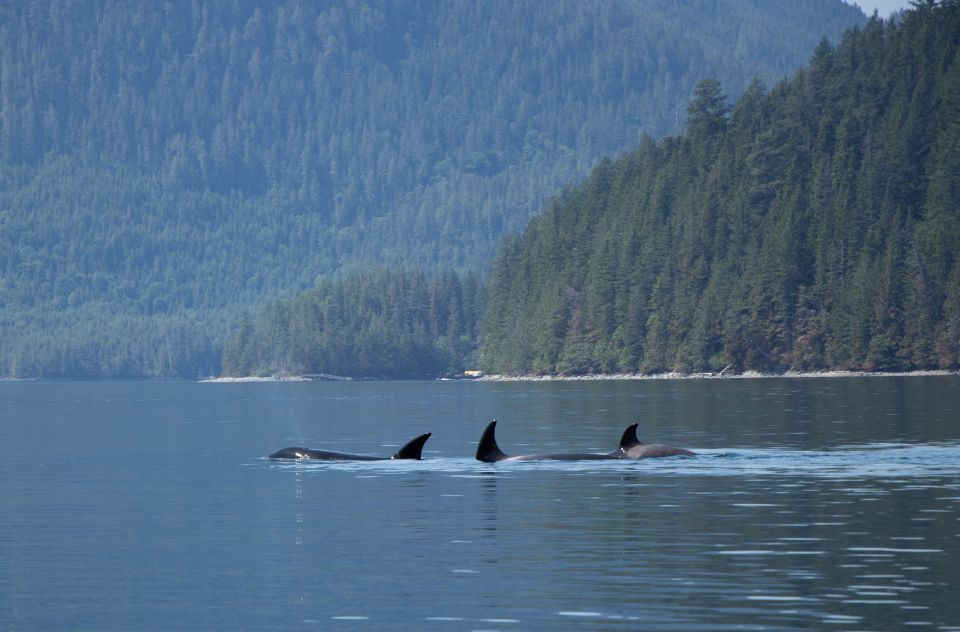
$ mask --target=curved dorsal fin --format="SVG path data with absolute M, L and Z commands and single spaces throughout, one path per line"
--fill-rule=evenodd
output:
M 390 459 L 411 459 L 420 460 L 423 447 L 426 442 L 433 433 L 425 433 L 413 439 L 399 449 Z
M 619 446 L 621 448 L 628 448 L 633 446 L 642 444 L 642 443 L 637 436 L 636 432 L 638 427 L 638 423 L 633 423 L 623 432 Z
M 476 455 L 476 459 L 483 462 L 492 462 L 501 460 L 508 457 L 498 447 L 495 437 L 496 420 L 492 420 L 483 433 L 477 447 Z

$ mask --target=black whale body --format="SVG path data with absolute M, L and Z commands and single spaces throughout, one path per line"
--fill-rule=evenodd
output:
M 675 447 L 655 444 L 646 444 L 640 441 L 635 433 L 639 424 L 633 423 L 623 432 L 618 448 L 609 453 L 573 453 L 537 454 L 510 456 L 502 452 L 497 444 L 495 436 L 496 420 L 492 420 L 485 429 L 478 444 L 476 455 L 476 459 L 483 462 L 514 461 L 569 460 L 608 460 L 649 458 L 675 456 L 696 456 L 691 451 Z
M 432 433 L 425 433 L 413 439 L 399 449 L 394 455 L 387 457 L 364 455 L 312 449 L 300 447 L 287 447 L 270 454 L 268 458 L 275 459 L 318 460 L 361 461 L 376 461 L 402 459 L 409 459 L 420 460 L 423 447 Z

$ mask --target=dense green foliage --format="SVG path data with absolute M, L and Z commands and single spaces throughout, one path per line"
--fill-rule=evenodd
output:
M 824 34 L 835 41 L 847 26 L 863 23 L 862 13 L 838 0 L 773 3 L 762 0 L 537 1 L 501 2 L 175 0 L 161 3 L 118 0 L 22 0 L 0 3 L 0 376 L 197 375 L 217 369 L 222 341 L 243 310 L 315 283 L 316 278 L 379 265 L 465 270 L 485 265 L 502 233 L 519 232 L 547 195 L 586 174 L 600 156 L 636 146 L 643 133 L 656 137 L 677 131 L 693 88 L 703 76 L 715 76 L 736 95 L 756 76 L 772 81 L 795 71 Z
M 718 81 L 701 82 L 689 107 L 689 132 L 657 142 L 647 138 L 634 153 L 600 164 L 584 184 L 551 201 L 548 208 L 502 250 L 491 274 L 482 329 L 481 365 L 491 371 L 559 373 L 817 369 L 908 369 L 960 367 L 960 2 L 923 3 L 894 24 L 875 19 L 847 36 L 834 48 L 824 42 L 817 49 L 808 68 L 768 92 L 758 82 L 729 108 Z
M 420 272 L 398 272 L 377 271 L 350 275 L 342 280 L 321 282 L 313 289 L 286 301 L 277 301 L 263 308 L 255 321 L 246 316 L 242 319 L 240 330 L 226 345 L 223 363 L 224 375 L 285 374 L 305 375 L 316 374 L 357 377 L 409 378 L 461 373 L 468 368 L 478 334 L 478 318 L 482 310 L 484 287 L 477 276 L 448 273 L 429 280 Z

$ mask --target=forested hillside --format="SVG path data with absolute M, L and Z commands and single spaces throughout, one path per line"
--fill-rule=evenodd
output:
M 341 280 L 320 282 L 315 288 L 285 301 L 276 301 L 262 308 L 256 320 L 244 315 L 238 333 L 228 341 L 224 352 L 223 373 L 230 376 L 293 374 L 298 375 L 321 374 L 339 376 L 392 378 L 435 377 L 447 374 L 462 374 L 475 354 L 479 320 L 483 307 L 483 284 L 476 274 L 444 273 L 428 280 L 422 272 L 377 270 L 349 275 Z
M 314 284 L 317 278 L 381 265 L 424 268 L 428 273 L 484 267 L 501 235 L 519 231 L 547 195 L 586 175 L 599 157 L 636 146 L 643 134 L 659 138 L 684 126 L 683 108 L 700 78 L 716 77 L 736 96 L 757 76 L 771 82 L 794 72 L 824 35 L 836 42 L 845 27 L 863 23 L 862 13 L 838 0 L 772 4 L 763 0 L 482 2 L 181 0 L 166 2 L 115 0 L 25 0 L 0 3 L 0 376 L 113 376 L 206 374 L 218 370 L 222 342 L 245 308 Z
M 681 136 L 643 142 L 637 150 L 616 161 L 603 161 L 584 184 L 551 201 L 547 209 L 501 251 L 491 275 L 482 330 L 482 364 L 491 371 L 563 373 L 818 369 L 883 369 L 958 368 L 960 359 L 960 2 L 919 5 L 896 25 L 875 19 L 836 46 L 819 45 L 807 69 L 768 91 L 758 82 L 731 106 L 719 81 L 702 81 L 688 109 L 688 131 Z

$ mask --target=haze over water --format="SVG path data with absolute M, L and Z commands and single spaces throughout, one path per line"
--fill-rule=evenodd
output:
M 3 383 L 0 392 L 0 629 L 115 630 L 223 629 L 240 630 L 360 630 L 701 629 L 960 630 L 960 397 L 960 377 L 514 383 L 408 382 L 204 384 L 187 382 Z M 637 420 L 642 439 L 696 450 L 699 457 L 623 462 L 477 463 L 472 456 L 481 431 L 491 418 L 499 419 L 498 438 L 505 452 L 610 451 L 626 426 Z M 289 444 L 387 456 L 411 437 L 433 431 L 420 462 L 299 463 L 271 461 L 264 456 Z

